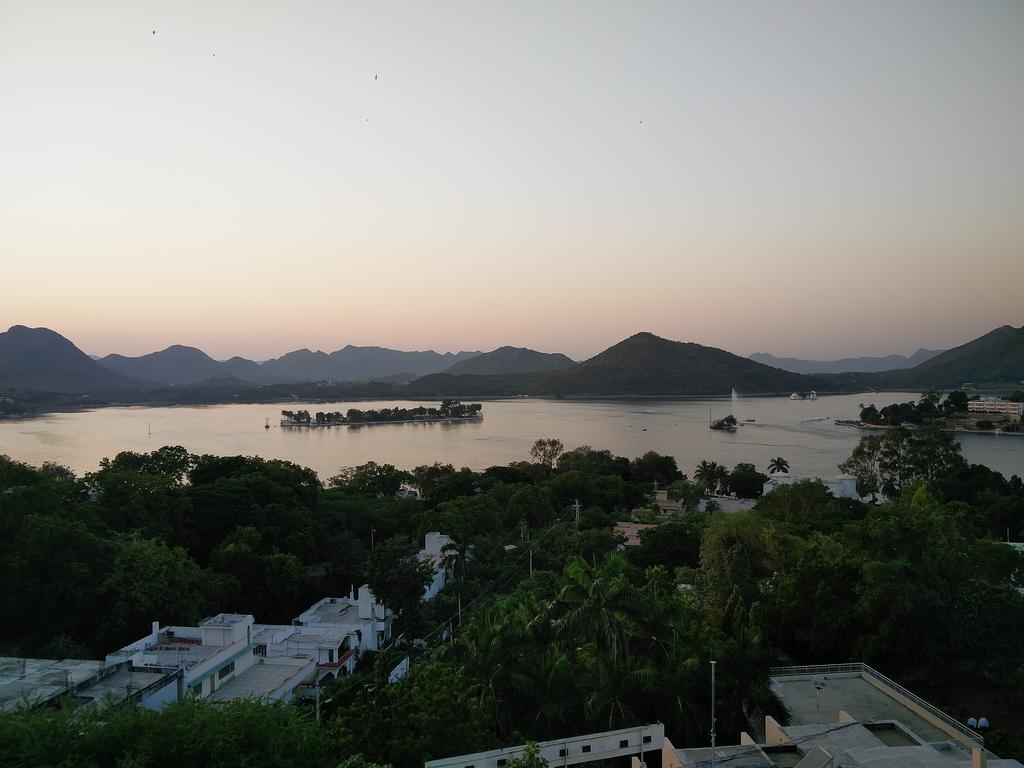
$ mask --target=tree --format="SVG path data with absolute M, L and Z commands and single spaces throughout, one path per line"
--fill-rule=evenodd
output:
M 870 435 L 862 438 L 849 459 L 838 466 L 841 470 L 857 477 L 858 492 L 863 496 L 874 496 L 880 491 L 889 498 L 898 498 L 904 488 L 917 480 L 932 481 L 950 475 L 966 465 L 959 443 L 948 433 L 932 428 L 911 431 L 895 427 L 881 435 Z
M 667 489 L 668 498 L 682 502 L 682 507 L 686 510 L 695 511 L 700 501 L 708 496 L 707 488 L 702 484 L 698 482 L 693 482 L 683 479 L 672 483 Z
M 784 457 L 779 456 L 774 458 L 769 462 L 768 469 L 769 474 L 784 473 L 788 473 L 790 468 L 789 462 Z
M 377 600 L 399 616 L 413 609 L 417 608 L 426 588 L 434 578 L 433 564 L 419 558 L 417 548 L 404 536 L 396 536 L 380 544 L 371 552 L 366 567 L 366 581 Z
M 508 502 L 508 511 L 509 517 L 513 522 L 524 521 L 531 528 L 536 528 L 548 525 L 554 516 L 551 498 L 551 494 L 547 489 L 534 486 L 522 486 L 514 492 Z
M 659 454 L 653 451 L 649 451 L 630 462 L 630 478 L 633 482 L 645 484 L 649 486 L 656 483 L 661 487 L 666 487 L 678 480 L 686 478 L 679 470 L 675 458 L 671 456 Z
M 758 472 L 752 463 L 738 463 L 732 472 L 727 475 L 722 484 L 724 488 L 730 491 L 738 497 L 747 499 L 758 498 L 762 495 L 764 483 L 768 481 L 768 476 Z
M 105 602 L 105 627 L 102 633 L 109 647 L 119 647 L 147 630 L 152 620 L 159 620 L 167 624 L 193 624 L 201 618 L 207 606 L 206 590 L 211 582 L 183 549 L 169 547 L 161 541 L 130 537 L 121 542 L 109 572 L 102 585 L 101 594 Z
M 508 760 L 506 764 L 506 768 L 549 768 L 549 763 L 539 753 L 539 748 L 536 742 L 531 741 L 526 744 L 522 754 Z
M 549 469 L 554 467 L 557 459 L 562 453 L 564 449 L 563 443 L 558 438 L 541 438 L 536 441 L 530 451 L 531 458 L 537 463 L 541 464 Z
M 728 475 L 728 471 L 725 466 L 713 461 L 702 460 L 696 469 L 694 474 L 694 478 L 706 486 L 708 490 L 711 494 L 715 494 L 726 479 Z
M 343 488 L 360 494 L 379 496 L 394 496 L 399 491 L 403 484 L 411 479 L 411 475 L 389 464 L 381 464 L 371 461 L 363 465 L 341 469 L 337 474 L 329 479 L 328 483 L 330 487 Z

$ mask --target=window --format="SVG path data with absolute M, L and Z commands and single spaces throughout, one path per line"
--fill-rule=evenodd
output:
M 202 681 L 189 686 L 189 693 L 195 698 L 200 698 L 202 695 Z
M 627 748 L 629 745 L 628 739 L 623 739 L 619 741 L 619 748 Z
M 232 661 L 220 669 L 218 673 L 218 679 L 222 680 L 234 672 L 235 666 L 234 662 Z
M 507 764 L 507 759 L 499 759 L 498 758 L 497 763 L 498 768 L 501 768 Z
M 582 753 L 590 753 L 591 751 L 591 745 L 583 745 L 582 748 Z
M 646 744 L 651 743 L 652 739 L 653 738 L 649 735 L 645 735 L 644 737 L 643 735 L 643 743 Z
M 328 650 L 328 661 L 329 663 L 333 663 L 335 659 L 334 656 L 334 650 L 333 648 Z
M 559 751 L 559 757 L 563 757 L 567 756 L 568 752 L 569 751 L 565 748 L 561 748 Z
M 264 657 L 267 655 L 267 648 L 265 644 L 259 644 L 261 645 L 256 645 L 253 651 L 254 655 Z

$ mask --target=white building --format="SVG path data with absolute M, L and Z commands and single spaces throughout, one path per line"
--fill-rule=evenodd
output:
M 347 597 L 322 599 L 293 620 L 292 625 L 258 625 L 253 628 L 254 654 L 268 659 L 297 656 L 309 657 L 315 661 L 319 679 L 346 676 L 354 670 L 359 653 L 364 650 L 377 650 L 391 637 L 392 613 L 375 599 L 368 586 L 364 584 L 354 593 Z
M 197 627 L 177 626 L 162 627 L 154 621 L 151 633 L 137 641 L 107 656 L 107 662 L 130 661 L 138 668 L 180 669 L 187 692 L 195 698 L 223 701 L 239 698 L 251 698 L 286 701 L 291 698 L 297 686 L 313 677 L 316 663 L 312 658 L 299 656 L 270 659 L 255 655 L 252 639 L 254 620 L 251 615 L 223 613 L 203 620 Z M 146 707 L 157 708 L 173 698 L 153 696 L 143 702 Z
M 453 543 L 451 536 L 435 532 L 430 532 L 425 535 L 424 549 L 420 550 L 419 555 L 420 559 L 429 562 L 434 570 L 434 579 L 425 589 L 422 600 L 426 601 L 437 595 L 446 584 L 447 570 L 444 560 L 445 548 Z
M 784 485 L 793 485 L 801 482 L 810 481 L 821 482 L 836 498 L 860 499 L 856 486 L 856 478 L 848 474 L 843 474 L 832 480 L 824 480 L 820 478 L 794 477 L 785 472 L 778 472 L 772 474 L 763 487 L 763 494 L 766 495 Z
M 968 401 L 968 411 L 972 413 L 978 413 L 997 414 L 1006 416 L 1013 422 L 1020 422 L 1024 413 L 1024 403 L 1020 403 L 1001 400 L 982 400 Z
M 356 593 L 346 597 L 333 597 L 323 598 L 293 620 L 293 626 L 309 628 L 307 630 L 337 630 L 359 641 L 349 645 L 356 650 L 378 650 L 391 636 L 391 629 L 393 618 L 392 612 L 376 601 L 367 584 L 363 584 Z
M 150 700 L 163 701 L 180 699 L 183 695 L 180 670 L 168 668 L 138 668 L 130 661 L 124 659 L 114 662 L 73 659 L 56 660 L 0 657 L 0 712 L 13 712 L 23 707 L 37 707 L 56 706 L 67 699 L 75 707 L 109 706 L 118 707 L 130 701 L 145 707 L 151 706 Z

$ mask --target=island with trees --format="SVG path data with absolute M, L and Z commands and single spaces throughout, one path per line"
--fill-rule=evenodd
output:
M 1020 422 L 1000 414 L 969 411 L 968 403 L 979 400 L 978 396 L 970 396 L 962 390 L 951 391 L 943 398 L 941 393 L 933 390 L 923 394 L 919 400 L 892 404 L 879 409 L 873 404 L 867 405 L 861 404 L 858 421 L 836 421 L 840 424 L 848 424 L 866 429 L 886 429 L 893 428 L 916 429 L 924 426 L 954 431 L 990 432 L 997 429 L 1001 432 L 1013 434 L 1022 432 Z M 1008 402 L 1024 402 L 1024 392 L 1014 391 L 1004 399 Z
M 448 421 L 464 421 L 482 418 L 482 403 L 463 403 L 457 400 L 444 399 L 437 408 L 421 406 L 410 408 L 387 408 L 372 410 L 349 409 L 344 415 L 340 411 L 328 412 L 319 411 L 312 414 L 307 410 L 281 410 L 282 419 L 280 423 L 282 427 L 315 427 L 348 426 L 385 423 L 424 423 Z

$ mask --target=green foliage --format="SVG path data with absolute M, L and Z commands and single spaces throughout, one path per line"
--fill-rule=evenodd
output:
M 419 559 L 417 546 L 404 536 L 396 536 L 378 545 L 370 554 L 366 567 L 366 581 L 377 600 L 400 616 L 416 610 L 424 591 L 433 579 L 434 573 L 432 563 Z
M 768 480 L 768 476 L 756 470 L 755 466 L 750 463 L 738 463 L 735 467 L 722 482 L 724 488 L 739 498 L 749 499 L 758 498 L 762 495 L 764 483 Z
M 382 652 L 364 655 L 356 678 L 342 678 L 322 699 L 325 727 L 317 729 L 304 707 L 174 705 L 162 714 L 128 710 L 100 715 L 36 712 L 0 719 L 0 765 L 260 765 L 297 764 L 370 768 L 371 762 L 413 768 L 434 757 L 660 720 L 678 745 L 704 744 L 708 730 L 709 658 L 718 660 L 719 738 L 735 739 L 766 713 L 785 723 L 787 715 L 771 688 L 767 670 L 782 658 L 809 663 L 863 659 L 893 676 L 943 679 L 950 673 L 988 681 L 1023 667 L 1024 557 L 997 539 L 1024 536 L 1024 482 L 964 462 L 945 433 L 892 430 L 863 440 L 849 463 L 892 500 L 878 506 L 834 498 L 816 481 L 778 488 L 750 511 L 733 514 L 684 512 L 640 535 L 641 546 L 623 553 L 610 525 L 642 502 L 656 482 L 692 510 L 708 488 L 735 487 L 735 477 L 763 478 L 751 465 L 701 464 L 691 484 L 668 458 L 651 453 L 632 461 L 586 447 L 564 452 L 550 465 L 520 463 L 479 473 L 436 463 L 413 471 L 424 501 L 377 496 L 373 486 L 322 488 L 313 474 L 292 464 L 240 457 L 182 457 L 176 448 L 149 454 L 121 454 L 81 481 L 57 468 L 36 470 L 0 458 L 0 611 L 9 637 L 15 621 L 28 632 L 24 647 L 57 656 L 101 654 L 144 633 L 152 619 L 185 623 L 220 609 L 252 611 L 260 620 L 285 621 L 322 596 L 343 593 L 366 577 L 376 596 L 401 615 L 394 642 Z M 452 578 L 437 598 L 419 602 L 431 571 L 416 556 L 422 534 L 435 529 L 455 539 L 445 556 Z M 387 672 L 407 655 L 413 663 L 402 682 L 385 685 Z M 577 528 L 568 507 L 577 498 L 585 506 Z
M 245 701 L 211 705 L 188 700 L 168 706 L 158 713 L 129 707 L 116 710 L 87 709 L 31 710 L 0 716 L 0 765 L 16 768 L 126 766 L 153 768 L 180 768 L 184 766 L 207 766 L 211 768 L 241 768 L 245 766 L 284 768 L 299 765 L 309 768 L 334 768 L 346 754 L 332 736 L 294 708 Z
M 862 438 L 849 459 L 840 465 L 839 469 L 856 476 L 859 495 L 874 497 L 880 492 L 890 499 L 898 498 L 905 488 L 917 481 L 933 482 L 966 466 L 959 443 L 949 434 L 936 429 L 924 429 L 913 431 L 895 427 L 879 435 L 870 435 Z

